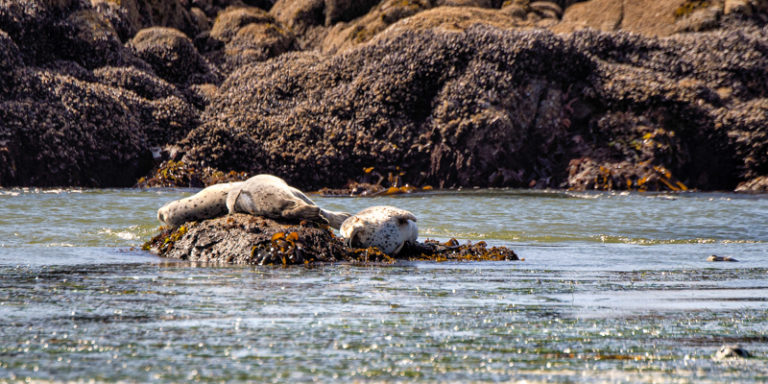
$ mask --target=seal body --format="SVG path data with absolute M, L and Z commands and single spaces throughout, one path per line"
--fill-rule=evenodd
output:
M 325 210 L 319 207 L 301 191 L 289 185 L 281 178 L 271 175 L 262 174 L 253 177 L 245 181 L 240 185 L 230 190 L 226 199 L 226 207 L 229 214 L 238 212 L 278 219 L 307 220 L 329 224 L 333 227 L 338 229 L 343 221 L 352 215 L 348 213 Z
M 213 185 L 206 188 L 194 195 L 186 198 L 170 202 L 161 207 L 157 212 L 157 218 L 166 225 L 173 226 L 178 226 L 188 221 L 208 219 L 221 216 L 227 213 L 226 198 L 231 189 L 239 187 L 243 182 L 234 182 Z
M 375 206 L 364 209 L 343 222 L 340 230 L 341 234 L 346 240 L 348 246 L 360 248 L 376 247 L 386 254 L 395 255 L 400 252 L 406 242 L 415 243 L 418 236 L 418 229 L 416 225 L 416 218 L 411 212 L 390 206 Z

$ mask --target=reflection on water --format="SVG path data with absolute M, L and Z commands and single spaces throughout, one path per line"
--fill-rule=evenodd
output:
M 399 381 L 660 382 L 764 382 L 768 370 L 768 198 L 722 194 L 647 195 L 545 193 L 525 191 L 478 191 L 370 199 L 312 197 L 329 208 L 355 211 L 372 204 L 393 204 L 416 212 L 423 235 L 440 238 L 451 236 L 508 245 L 526 260 L 521 262 L 451 263 L 408 263 L 391 267 L 332 266 L 287 268 L 191 265 L 184 262 L 170 262 L 133 249 L 158 227 L 153 212 L 164 203 L 194 191 L 0 191 L 0 193 L 0 379 L 128 381 L 242 381 L 265 382 L 306 381 L 335 382 Z M 747 361 L 714 361 L 710 356 L 724 343 L 739 343 L 758 357 Z M 707 263 L 708 254 L 733 256 L 739 263 Z

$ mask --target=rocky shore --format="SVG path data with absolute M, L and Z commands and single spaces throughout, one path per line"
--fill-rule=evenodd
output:
M 512 261 L 520 259 L 513 251 L 504 247 L 490 247 L 484 242 L 460 244 L 454 239 L 444 244 L 428 240 L 422 243 L 406 245 L 396 257 L 391 257 L 376 248 L 361 249 L 348 247 L 329 227 L 303 222 L 278 221 L 262 217 L 237 213 L 198 222 L 189 222 L 179 227 L 166 229 L 145 244 L 143 248 L 164 257 L 203 263 L 221 264 L 225 263 L 267 265 L 295 265 L 343 262 L 361 264 L 381 263 L 392 264 L 399 260 L 464 261 Z
M 0 2 L 0 186 L 200 186 L 270 172 L 305 190 L 372 185 L 379 190 L 408 185 L 449 188 L 469 186 L 645 190 L 729 190 L 768 192 L 768 0 L 573 1 L 479 0 L 23 0 Z

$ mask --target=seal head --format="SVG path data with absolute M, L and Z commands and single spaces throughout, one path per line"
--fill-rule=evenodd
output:
M 364 209 L 346 220 L 342 223 L 340 231 L 348 246 L 359 248 L 376 247 L 388 255 L 396 255 L 401 251 L 406 242 L 415 243 L 418 236 L 417 219 L 411 212 L 390 206 L 375 206 Z

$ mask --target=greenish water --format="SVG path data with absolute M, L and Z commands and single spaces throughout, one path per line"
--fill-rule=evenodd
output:
M 420 238 L 483 240 L 512 247 L 524 261 L 472 263 L 407 263 L 390 267 L 336 265 L 288 268 L 195 265 L 158 258 L 135 248 L 156 231 L 155 210 L 165 202 L 191 194 L 192 190 L 18 190 L 0 190 L 0 380 L 168 382 L 210 381 L 297 382 L 468 382 L 497 381 L 559 382 L 765 382 L 768 378 L 768 197 L 721 194 L 609 194 L 484 190 L 369 199 L 312 197 L 327 209 L 356 211 L 370 205 L 391 204 L 413 211 L 419 219 Z M 710 357 L 723 344 L 739 343 L 757 357 L 744 360 L 716 361 Z M 735 257 L 739 263 L 707 263 L 709 254 Z

